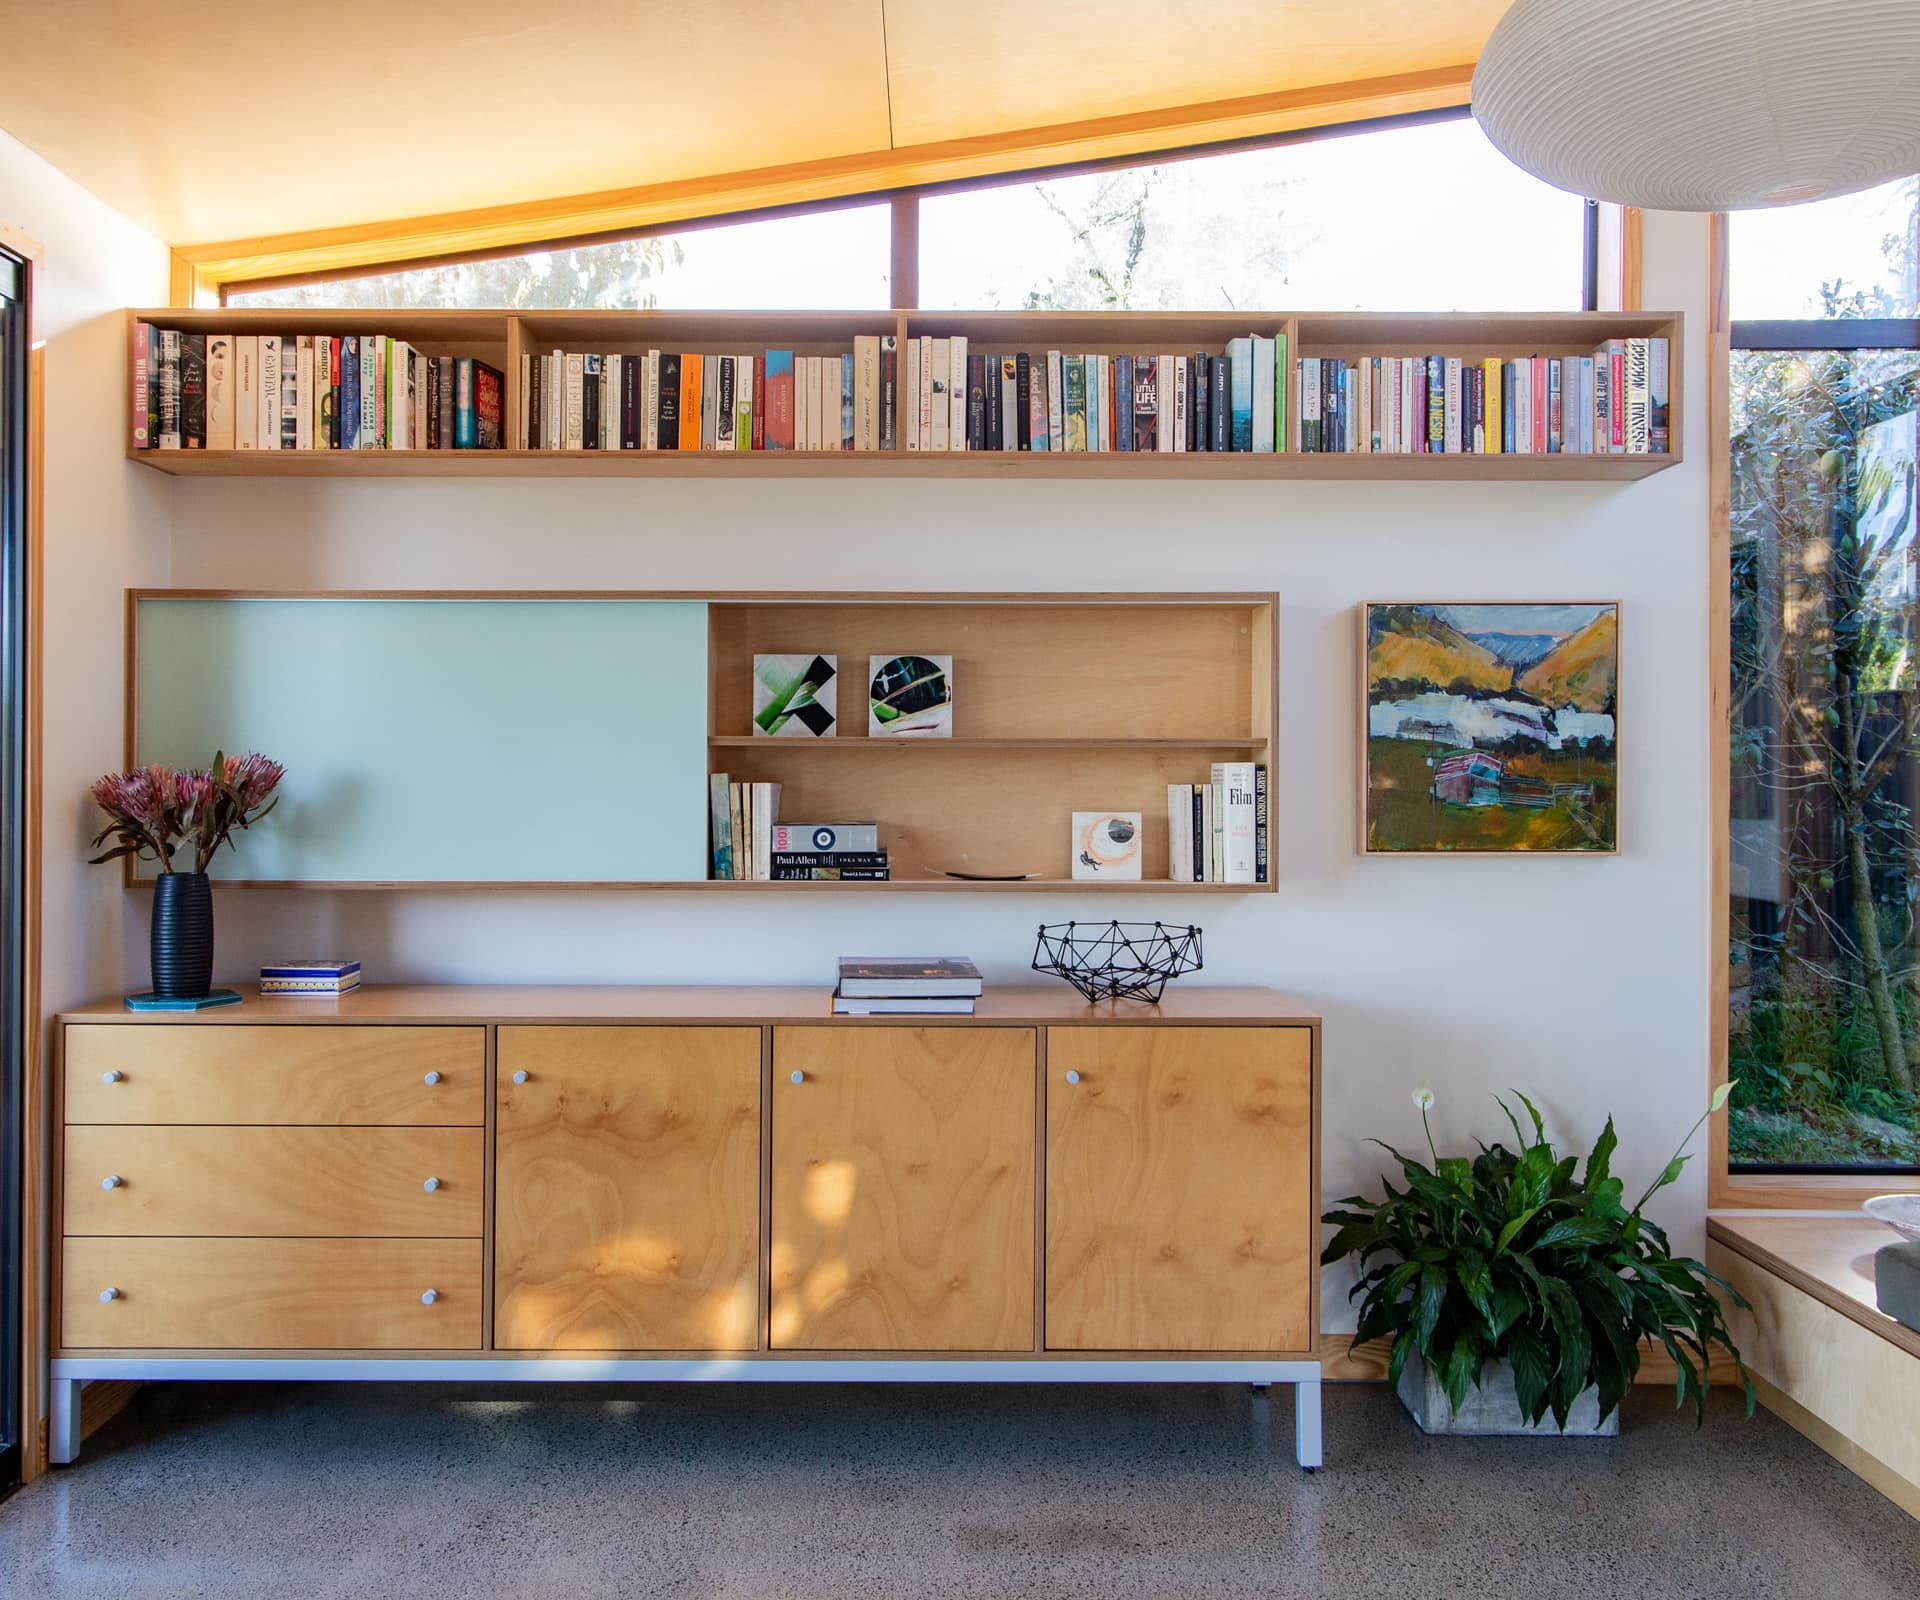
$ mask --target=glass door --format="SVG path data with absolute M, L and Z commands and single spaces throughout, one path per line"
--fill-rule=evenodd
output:
M 24 1151 L 24 1056 L 26 772 L 27 610 L 26 420 L 28 339 L 26 262 L 0 249 L 0 1493 L 18 1481 L 21 1465 L 23 1304 L 22 1174 Z

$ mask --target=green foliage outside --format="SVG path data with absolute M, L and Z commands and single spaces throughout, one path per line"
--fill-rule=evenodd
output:
M 1916 406 L 1920 404 L 1920 351 L 1738 351 L 1734 357 L 1731 511 L 1731 870 L 1729 1060 L 1738 1088 L 1728 1126 L 1734 1166 L 1920 1167 L 1915 1078 L 1920 1056 L 1920 711 L 1914 688 L 1920 609 L 1915 570 Z M 1836 284 L 1825 289 L 1827 316 L 1884 316 L 1890 307 Z

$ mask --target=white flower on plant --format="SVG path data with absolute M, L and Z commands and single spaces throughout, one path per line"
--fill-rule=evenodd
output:
M 1435 1096 L 1432 1090 L 1425 1086 L 1420 1086 L 1413 1089 L 1411 1097 L 1413 1104 L 1423 1113 L 1431 1109 L 1435 1102 Z

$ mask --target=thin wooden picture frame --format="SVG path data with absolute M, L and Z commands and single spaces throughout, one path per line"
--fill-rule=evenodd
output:
M 1560 857 L 1614 858 L 1622 854 L 1623 769 L 1622 733 L 1624 604 L 1619 599 L 1561 599 L 1476 597 L 1459 599 L 1367 600 L 1356 606 L 1357 678 L 1357 737 L 1356 766 L 1358 785 L 1356 816 L 1358 854 L 1373 858 L 1492 857 L 1523 858 Z M 1614 622 L 1613 765 L 1613 825 L 1611 846 L 1590 848 L 1380 848 L 1372 842 L 1369 816 L 1372 787 L 1370 692 L 1371 617 L 1376 608 L 1413 607 L 1593 607 L 1612 610 Z

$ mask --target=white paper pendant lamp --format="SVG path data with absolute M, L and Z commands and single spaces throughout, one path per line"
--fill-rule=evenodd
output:
M 1489 139 L 1515 164 L 1558 187 L 1592 198 L 1650 208 L 1699 211 L 1761 208 L 1845 194 L 1920 171 L 1920 0 L 1517 0 L 1492 32 L 1473 75 L 1473 112 Z

